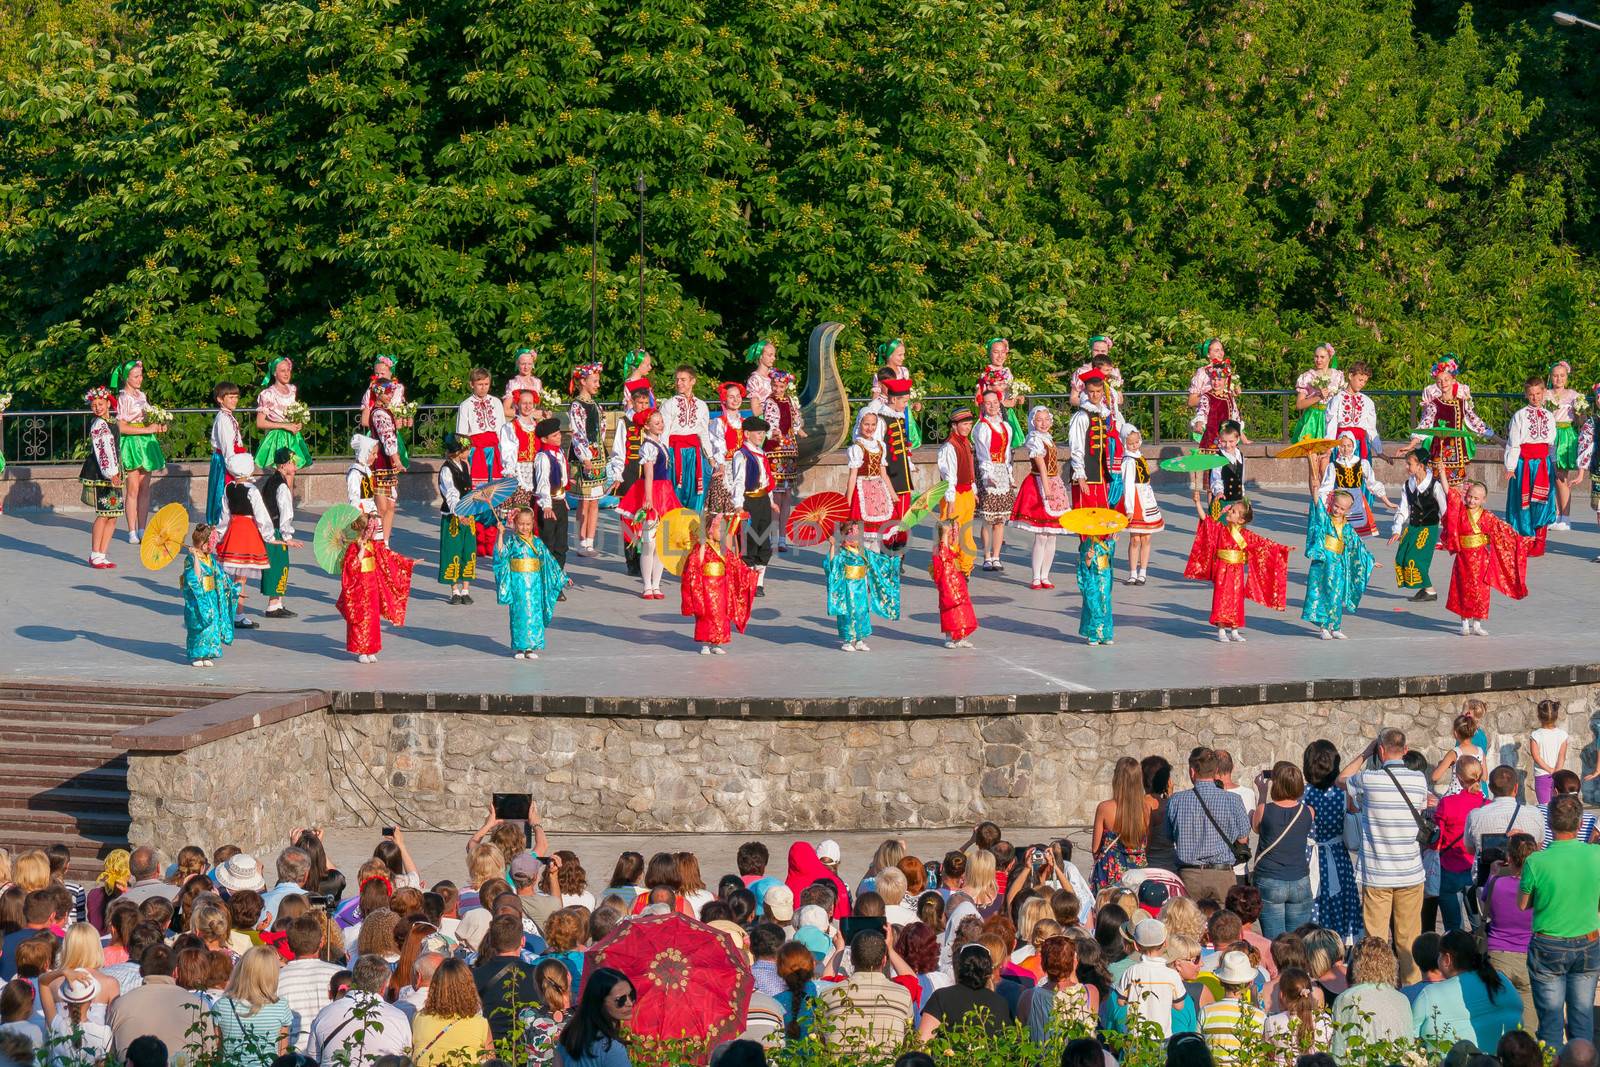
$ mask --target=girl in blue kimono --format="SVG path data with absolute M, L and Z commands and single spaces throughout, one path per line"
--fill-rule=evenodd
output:
M 192 534 L 190 555 L 186 558 L 180 581 L 184 602 L 184 618 L 186 633 L 186 656 L 194 667 L 210 667 L 222 652 L 223 646 L 233 643 L 239 591 L 239 585 L 227 574 L 211 550 L 212 526 L 199 523 Z
M 899 619 L 901 590 L 899 559 L 877 552 L 864 549 L 860 543 L 862 527 L 860 522 L 851 522 L 844 527 L 842 543 L 832 550 L 824 562 L 826 581 L 826 610 L 836 618 L 837 629 L 844 652 L 871 651 L 864 640 L 872 634 L 870 615 L 892 620 Z
M 1114 643 L 1114 627 L 1112 609 L 1112 595 L 1115 541 L 1113 536 L 1086 536 L 1080 538 L 1079 561 L 1076 570 L 1076 579 L 1083 602 L 1078 633 L 1092 645 L 1110 645 Z
M 510 531 L 504 528 L 493 558 L 498 603 L 509 606 L 511 642 L 515 659 L 537 660 L 537 650 L 544 649 L 546 630 L 567 580 L 563 570 L 534 531 L 534 513 L 524 507 L 513 513 Z
M 1329 497 L 1326 510 L 1319 500 L 1312 500 L 1304 552 L 1311 562 L 1307 578 L 1307 590 L 1301 618 L 1320 627 L 1322 640 L 1345 639 L 1341 627 L 1344 612 L 1357 610 L 1371 577 L 1375 561 L 1348 517 L 1354 502 L 1351 492 L 1336 489 Z

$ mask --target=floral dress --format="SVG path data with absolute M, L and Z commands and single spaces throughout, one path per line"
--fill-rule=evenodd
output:
M 1119 883 L 1127 870 L 1141 868 L 1147 865 L 1145 848 L 1128 849 L 1114 830 L 1108 830 L 1102 841 L 1101 850 L 1095 857 L 1091 875 L 1091 888 L 1097 894 L 1102 888 Z
M 1350 940 L 1356 937 L 1364 930 L 1359 891 L 1343 836 L 1347 798 L 1344 789 L 1337 785 L 1328 788 L 1306 785 L 1303 801 L 1314 811 L 1315 820 L 1312 830 L 1313 845 L 1316 851 L 1314 872 L 1317 876 L 1312 920 Z

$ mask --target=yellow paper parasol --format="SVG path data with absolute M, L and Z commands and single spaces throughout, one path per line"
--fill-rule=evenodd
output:
M 1106 508 L 1079 508 L 1070 510 L 1062 515 L 1059 522 L 1065 532 L 1082 536 L 1104 536 L 1119 533 L 1128 526 L 1128 517 L 1119 511 Z
M 154 571 L 162 570 L 178 556 L 187 540 L 189 529 L 189 514 L 182 504 L 174 502 L 163 507 L 149 519 L 140 543 L 140 561 L 148 569 Z
M 1338 442 L 1334 439 L 1308 439 L 1290 445 L 1279 451 L 1274 458 L 1281 459 L 1297 459 L 1330 452 L 1337 448 Z
M 688 553 L 702 540 L 703 520 L 699 512 L 681 507 L 670 510 L 663 515 L 655 531 L 656 549 L 666 571 L 680 577 L 686 564 Z

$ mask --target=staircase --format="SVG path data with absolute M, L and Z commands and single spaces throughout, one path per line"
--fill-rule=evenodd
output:
M 0 684 L 0 846 L 19 852 L 64 842 L 73 852 L 68 874 L 80 881 L 91 879 L 101 871 L 100 858 L 114 848 L 126 848 L 129 823 L 126 750 L 115 739 L 120 732 L 233 696 L 232 692 L 207 689 L 128 689 L 21 682 Z

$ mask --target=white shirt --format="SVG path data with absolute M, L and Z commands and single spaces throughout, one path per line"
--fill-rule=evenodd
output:
M 1558 728 L 1541 728 L 1533 731 L 1530 738 L 1532 749 L 1546 765 L 1557 766 L 1556 761 L 1563 745 L 1568 743 L 1569 735 L 1565 730 Z M 1536 768 L 1538 774 L 1547 773 Z
M 1362 885 L 1377 888 L 1401 888 L 1423 884 L 1424 878 L 1421 851 L 1417 842 L 1418 826 L 1411 809 L 1420 814 L 1426 807 L 1430 793 L 1425 776 L 1421 772 L 1409 770 L 1397 761 L 1385 765 L 1388 773 L 1383 769 L 1365 769 L 1349 778 L 1346 791 L 1360 812 L 1361 848 L 1355 853 L 1356 876 Z M 1396 780 L 1405 791 L 1405 798 L 1395 787 Z M 1538 820 L 1537 810 L 1532 810 L 1532 819 Z
M 487 433 L 498 434 L 507 420 L 503 404 L 499 399 L 488 396 L 482 398 L 472 395 L 463 400 L 458 407 L 455 429 L 457 436 L 467 437 Z
M 219 409 L 214 417 L 210 434 L 210 442 L 212 451 L 220 454 L 225 458 L 237 451 L 236 446 L 240 436 L 239 426 L 235 415 L 231 412 Z
M 892 926 L 905 926 L 918 920 L 918 916 L 915 910 L 902 903 L 885 905 L 885 919 Z
M 287 1002 L 292 1014 L 291 1031 L 291 1044 L 294 1052 L 306 1052 L 310 1041 L 310 1028 L 319 1013 L 330 1003 L 329 988 L 331 977 L 341 969 L 338 965 L 315 958 L 294 959 L 283 965 L 279 973 L 278 995 Z
M 1210 473 L 1210 491 L 1213 496 L 1220 497 L 1224 494 L 1224 486 L 1222 474 L 1223 468 L 1215 468 Z M 1242 454 L 1237 448 L 1231 451 L 1219 448 L 1218 454 L 1232 463 L 1242 463 L 1243 459 Z
M 1115 985 L 1115 990 L 1128 1008 L 1130 1018 L 1136 1014 L 1143 1020 L 1159 1027 L 1165 1039 L 1172 1036 L 1172 1011 L 1174 1004 L 1183 1000 L 1186 990 L 1182 977 L 1162 959 L 1142 957 L 1139 961 L 1126 969 Z
M 377 509 L 374 499 L 370 496 L 364 496 L 362 492 L 362 480 L 371 478 L 371 471 L 369 465 L 358 462 L 349 467 L 346 478 L 347 498 L 349 505 L 369 514 L 375 514 Z
M 1353 458 L 1353 462 L 1345 462 L 1335 454 L 1327 465 L 1319 489 L 1319 496 L 1325 507 L 1331 495 L 1336 489 L 1336 468 L 1342 467 L 1346 469 L 1359 465 L 1362 472 L 1363 484 L 1370 494 L 1376 496 L 1387 496 L 1385 487 L 1377 478 L 1369 460 Z
M 370 1067 L 374 1060 L 386 1055 L 404 1055 L 411 1043 L 411 1025 L 404 1012 L 371 993 L 352 991 L 326 1006 L 316 1017 L 311 1026 L 311 1037 L 307 1052 L 317 1058 L 321 1067 L 343 1067 L 342 1051 L 348 1051 L 348 1067 Z
M 1527 833 L 1537 841 L 1541 840 L 1544 827 L 1544 817 L 1537 806 L 1508 796 L 1496 798 L 1469 813 L 1464 833 L 1464 843 L 1467 851 L 1475 854 L 1480 851 L 1482 838 L 1487 835 L 1508 835 L 1515 832 Z
M 729 481 L 729 489 L 735 511 L 742 510 L 744 506 L 747 476 L 750 464 L 756 464 L 760 472 L 758 479 L 758 488 L 770 489 L 772 484 L 767 464 L 759 458 L 753 456 L 749 447 L 745 446 L 732 453 Z
M 552 508 L 554 495 L 559 492 L 563 494 L 568 481 L 566 460 L 559 450 L 542 449 L 535 454 L 534 469 L 534 495 L 538 508 Z
M 992 422 L 987 418 L 980 418 L 972 434 L 978 476 L 984 487 L 1001 492 L 1009 490 L 1011 486 L 1011 453 L 1015 446 L 1014 433 L 1003 415 Z M 1003 445 L 1005 460 L 998 462 L 992 462 L 990 456 Z
M 1428 472 L 1419 480 L 1408 476 L 1404 487 L 1408 490 L 1420 493 L 1431 493 L 1438 506 L 1441 525 L 1448 508 L 1446 489 Z M 1404 491 L 1397 503 L 1397 509 L 1391 532 L 1394 536 L 1401 534 L 1409 522 L 1410 514 L 1408 497 Z
M 97 1004 L 90 1005 L 80 1024 L 75 1027 L 68 1017 L 66 1004 L 62 1002 L 51 1022 L 49 1040 L 57 1042 L 50 1051 L 49 1062 L 54 1065 L 80 1065 L 99 1060 L 109 1051 L 113 1038 L 112 1030 L 106 1022 L 107 1005 Z M 74 1047 L 75 1033 L 77 1045 Z
M 398 1008 L 414 1023 L 416 1016 L 423 1010 L 429 992 L 428 987 L 419 988 L 409 985 L 402 988 L 393 1005 Z
M 460 500 L 461 495 L 452 476 L 450 463 L 446 460 L 440 467 L 436 477 L 436 484 L 442 500 L 446 508 L 453 511 Z
M 119 453 L 116 437 L 106 420 L 95 418 L 90 427 L 90 441 L 98 464 L 104 478 L 108 480 L 120 474 Z
M 505 423 L 500 432 L 501 457 L 503 469 L 513 472 L 518 481 L 519 487 L 530 492 L 534 491 L 534 464 L 531 458 L 524 463 L 520 458 L 521 442 L 517 431 L 519 427 L 529 435 L 530 445 L 537 455 L 538 443 L 532 436 L 537 420 L 525 420 L 520 416 Z
M 1381 440 L 1378 432 L 1376 407 L 1373 401 L 1363 393 L 1358 393 L 1346 388 L 1335 394 L 1327 403 L 1327 428 L 1330 436 L 1336 438 L 1340 429 L 1350 427 L 1362 429 L 1366 436 L 1370 452 L 1374 454 L 1381 452 Z
M 1556 421 L 1552 413 L 1543 408 L 1523 407 L 1512 418 L 1504 451 L 1505 470 L 1509 473 L 1516 473 L 1520 462 L 1520 451 L 1524 444 L 1542 444 L 1553 448 L 1556 435 Z M 1552 457 L 1547 456 L 1546 463 L 1551 462 Z
M 660 411 L 664 422 L 663 439 L 668 440 L 675 436 L 698 436 L 702 453 L 709 458 L 713 454 L 710 433 L 710 418 L 708 405 L 697 398 L 675 395 L 660 404 Z
M 953 505 L 956 501 L 959 461 L 955 444 L 948 440 L 939 447 L 936 462 L 939 476 L 947 485 L 943 501 Z M 975 479 L 977 470 L 976 453 L 974 452 L 973 472 Z
M 1086 478 L 1088 435 L 1091 415 L 1099 415 L 1105 420 L 1107 437 L 1106 442 L 1108 454 L 1113 437 L 1120 437 L 1116 418 L 1108 407 L 1084 400 L 1070 420 L 1068 431 L 1072 479 L 1076 480 Z
M 284 539 L 295 538 L 294 521 L 295 514 L 293 495 L 288 486 L 287 482 L 282 482 L 276 487 L 275 494 L 279 520 L 277 529 Z M 262 528 L 263 532 L 267 532 L 271 529 L 270 525 Z
M 260 532 L 269 539 L 272 535 L 274 528 L 258 488 L 255 484 L 235 482 L 236 485 L 243 484 L 247 492 L 253 517 Z M 224 493 L 223 508 L 217 527 L 219 535 L 227 532 L 233 516 L 227 502 L 227 497 Z

